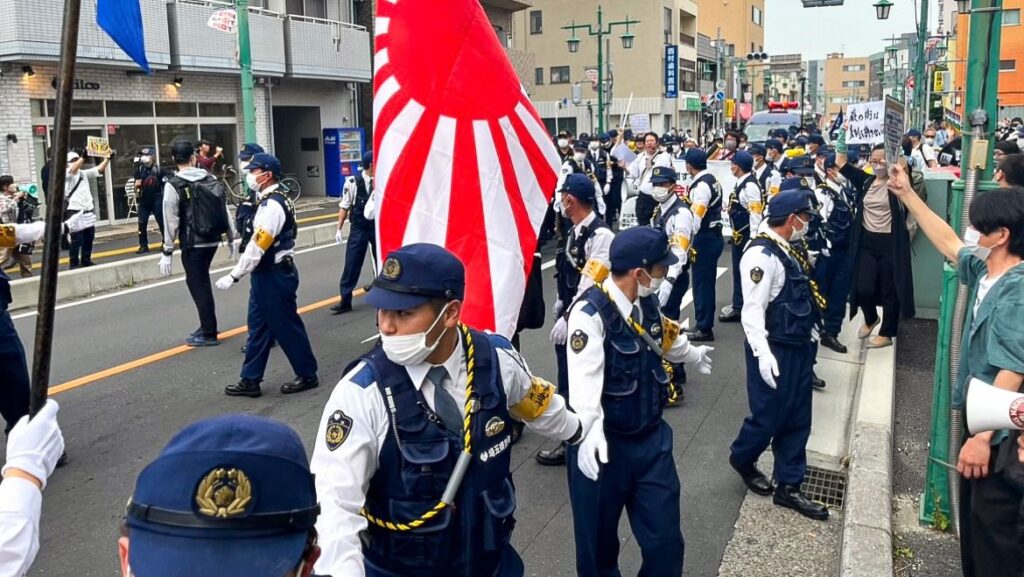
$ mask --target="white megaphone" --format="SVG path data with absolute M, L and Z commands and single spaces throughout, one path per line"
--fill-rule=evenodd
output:
M 968 386 L 965 409 L 968 432 L 972 435 L 988 431 L 1008 429 L 1024 429 L 1024 394 L 999 389 L 975 378 L 971 380 Z

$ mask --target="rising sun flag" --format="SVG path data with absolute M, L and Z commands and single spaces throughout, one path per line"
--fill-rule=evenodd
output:
M 378 5 L 374 82 L 375 180 L 381 204 L 377 217 L 379 257 L 409 243 L 426 242 L 446 247 L 460 258 L 467 270 L 467 288 L 462 320 L 478 329 L 491 330 L 510 337 L 514 331 L 541 225 L 557 180 L 558 155 L 550 137 L 518 79 L 506 53 L 478 0 L 449 0 L 440 14 L 436 3 L 420 0 L 379 0 Z

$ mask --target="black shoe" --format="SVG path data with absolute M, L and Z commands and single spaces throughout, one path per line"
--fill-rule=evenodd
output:
M 741 318 L 741 311 L 730 305 L 723 308 L 720 312 L 718 319 L 719 322 L 728 323 L 740 322 Z
M 151 252 L 148 246 L 142 247 L 140 246 L 135 253 L 136 254 L 143 254 Z
M 218 346 L 220 343 L 216 336 L 210 337 L 200 334 L 195 334 L 189 337 L 185 340 L 185 344 L 191 347 L 207 347 Z
M 812 373 L 812 388 L 818 390 L 824 390 L 826 387 L 826 381 L 818 377 L 816 374 Z
M 745 467 L 739 466 L 730 454 L 729 460 L 729 464 L 739 475 L 749 490 L 757 495 L 766 496 L 771 495 L 774 489 L 772 482 L 762 473 L 757 469 L 756 465 Z
M 698 329 L 687 333 L 688 340 L 691 342 L 712 342 L 715 340 L 714 335 L 712 330 L 703 331 Z
M 337 315 L 349 312 L 353 310 L 351 302 L 346 302 L 344 300 L 331 306 L 329 309 L 332 315 Z
M 281 394 L 293 394 L 319 387 L 319 382 L 318 377 L 314 375 L 311 377 L 297 377 L 293 380 L 284 384 L 280 387 Z
M 511 445 L 514 445 L 522 438 L 523 432 L 525 428 L 525 424 L 517 420 L 513 420 L 511 424 L 511 442 L 510 440 Z
M 553 449 L 539 451 L 535 456 L 537 462 L 544 466 L 560 466 L 565 465 L 566 461 L 565 456 L 565 446 L 563 442 Z
M 837 337 L 826 333 L 822 337 L 820 341 L 821 346 L 823 346 L 836 352 L 842 354 L 846 354 L 848 351 L 847 347 L 838 341 Z
M 242 378 L 238 383 L 225 387 L 224 391 L 227 396 L 242 396 L 254 398 L 260 397 L 262 393 L 259 381 L 250 381 Z
M 79 269 L 81 265 L 77 262 L 71 262 L 69 265 L 69 270 Z
M 81 265 L 83 267 L 90 267 L 95 266 L 95 263 L 93 261 L 89 260 L 90 261 L 83 261 Z
M 789 508 L 811 519 L 824 521 L 828 519 L 829 515 L 829 511 L 825 506 L 810 500 L 800 491 L 800 487 L 795 485 L 779 484 L 774 492 L 773 503 L 784 508 Z
M 55 467 L 58 468 L 64 467 L 68 461 L 68 455 L 67 450 L 63 451 L 56 464 Z

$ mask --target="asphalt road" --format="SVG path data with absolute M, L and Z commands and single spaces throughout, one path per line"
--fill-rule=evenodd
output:
M 30 574 L 53 576 L 108 576 L 117 572 L 116 544 L 121 516 L 138 472 L 181 427 L 198 418 L 229 412 L 247 412 L 280 420 L 294 427 L 311 450 L 323 406 L 346 365 L 370 346 L 367 340 L 375 334 L 374 313 L 357 299 L 354 312 L 336 318 L 326 311 L 336 293 L 343 250 L 333 246 L 310 249 L 297 256 L 301 277 L 299 303 L 309 309 L 302 315 L 320 363 L 321 388 L 292 397 L 281 397 L 276 387 L 293 376 L 283 355 L 275 348 L 266 376 L 264 397 L 257 399 L 226 398 L 221 389 L 237 379 L 244 335 L 226 339 L 219 347 L 194 350 L 180 347 L 183 338 L 197 326 L 196 314 L 181 278 L 73 303 L 58 310 L 51 383 L 57 388 L 70 462 L 53 477 L 45 493 L 40 555 Z M 686 574 L 692 577 L 715 576 L 744 496 L 744 486 L 726 463 L 728 448 L 746 412 L 741 328 L 735 324 L 716 326 L 715 374 L 704 378 L 693 371 L 684 406 L 668 410 L 665 417 L 675 430 L 675 454 L 683 486 L 682 511 L 686 551 Z M 574 574 L 571 516 L 563 468 L 543 468 L 532 459 L 538 447 L 552 444 L 529 432 L 513 452 L 519 506 L 514 541 L 526 561 L 528 576 L 569 576 Z M 534 372 L 554 380 L 554 359 L 546 329 L 523 334 L 523 351 Z M 228 292 L 216 294 L 221 332 L 245 325 L 247 281 Z M 637 573 L 640 553 L 623 518 L 621 567 L 624 575 Z M 35 320 L 32 312 L 14 316 L 20 335 L 30 350 Z M 721 306 L 730 296 L 729 274 L 720 268 L 718 295 Z M 550 268 L 545 278 L 547 292 L 554 290 Z M 728 266 L 728 250 L 720 262 Z

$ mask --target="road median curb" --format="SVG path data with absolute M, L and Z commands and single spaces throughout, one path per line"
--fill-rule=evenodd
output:
M 145 284 L 165 279 L 160 274 L 158 263 L 161 255 L 158 253 L 59 273 L 57 289 L 57 301 L 63 301 Z M 28 309 L 38 304 L 40 276 L 11 281 L 12 299 L 11 310 Z M 308 248 L 335 242 L 336 223 L 327 223 L 313 226 L 300 226 L 296 239 L 296 249 Z M 226 244 L 219 248 L 210 269 L 223 267 L 232 264 Z M 179 252 L 174 265 L 176 274 L 182 272 Z
M 892 545 L 892 452 L 895 379 L 895 346 L 886 348 L 866 350 L 850 437 L 848 479 L 843 524 L 840 567 L 840 577 L 875 577 L 893 574 Z

